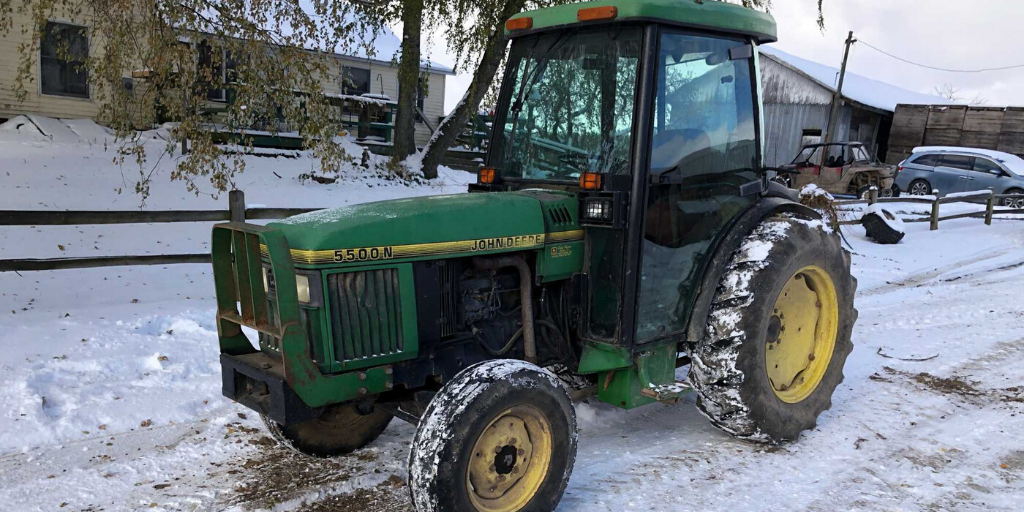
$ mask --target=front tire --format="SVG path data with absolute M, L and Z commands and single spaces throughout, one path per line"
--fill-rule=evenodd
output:
M 1024 209 L 1024 198 L 1004 198 L 1001 204 L 1005 207 L 1008 207 L 1016 209 Z M 1024 194 L 1024 190 L 1018 189 L 1010 189 L 1005 192 L 1005 194 Z
M 421 420 L 412 445 L 409 467 L 409 480 L 413 503 L 418 512 L 465 511 L 487 512 L 552 511 L 558 504 L 566 488 L 576 455 L 576 418 L 569 396 L 556 376 L 534 365 L 517 360 L 494 360 L 477 364 L 462 371 L 435 395 Z
M 734 256 L 722 277 L 708 319 L 704 337 L 692 348 L 690 380 L 696 391 L 698 408 L 714 425 L 732 435 L 758 442 L 779 442 L 797 439 L 802 431 L 814 428 L 819 414 L 832 406 L 831 396 L 843 377 L 843 366 L 852 349 L 851 334 L 857 313 L 853 306 L 856 282 L 850 273 L 850 255 L 841 247 L 838 236 L 826 232 L 823 222 L 791 217 L 772 217 L 762 222 L 749 236 Z
M 327 407 L 319 418 L 288 426 L 283 426 L 262 415 L 263 421 L 272 435 L 280 444 L 306 455 L 317 457 L 328 457 L 346 454 L 366 446 L 378 438 L 384 431 L 394 416 L 378 407 L 367 414 L 360 411 L 355 404 L 343 404 Z

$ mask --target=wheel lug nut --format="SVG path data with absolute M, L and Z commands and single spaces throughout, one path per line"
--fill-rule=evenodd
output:
M 502 447 L 500 446 L 496 446 L 495 449 L 495 453 L 500 453 L 502 451 Z
M 525 451 L 523 448 L 519 448 L 517 453 L 520 457 L 521 456 L 525 455 Z
M 504 482 L 506 479 L 505 475 L 499 475 L 497 479 L 500 482 Z
M 815 360 L 815 356 L 814 354 L 810 354 L 808 357 L 810 361 L 814 361 Z
M 520 467 L 517 466 L 513 467 L 512 472 L 514 474 L 518 474 L 519 472 L 519 468 Z
M 511 445 L 515 445 L 517 441 L 518 440 L 514 437 L 512 437 L 511 439 L 510 437 L 509 444 Z
M 490 465 L 489 469 L 491 472 L 495 472 L 496 470 L 496 466 L 492 464 L 493 465 Z

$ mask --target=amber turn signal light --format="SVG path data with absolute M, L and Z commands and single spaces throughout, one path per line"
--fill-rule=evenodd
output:
M 512 19 L 507 20 L 505 26 L 506 30 L 510 31 L 521 30 L 526 30 L 532 28 L 532 17 L 525 17 Z
M 481 168 L 478 174 L 478 179 L 479 183 L 484 184 L 490 184 L 494 183 L 496 177 L 496 173 L 494 168 L 487 167 L 487 168 Z
M 614 19 L 617 17 L 617 7 L 613 6 L 605 6 L 603 7 L 595 7 L 582 9 L 578 10 L 577 15 L 578 21 L 590 21 Z
M 583 172 L 580 177 L 580 187 L 584 190 L 600 190 L 602 183 L 602 175 L 600 174 L 588 172 Z

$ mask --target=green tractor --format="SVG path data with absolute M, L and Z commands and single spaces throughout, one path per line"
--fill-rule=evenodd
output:
M 829 407 L 850 350 L 856 282 L 850 273 L 850 256 L 818 214 L 771 180 L 775 174 L 762 165 L 763 126 L 757 45 L 776 40 L 776 23 L 765 13 L 711 0 L 617 0 L 567 5 L 519 14 L 505 24 L 511 45 L 486 165 L 468 194 L 402 199 L 318 211 L 262 226 L 230 222 L 213 228 L 213 252 L 224 395 L 260 413 L 277 440 L 314 457 L 344 454 L 373 442 L 396 416 L 417 426 L 409 463 L 409 485 L 417 511 L 517 512 L 554 510 L 567 486 L 577 452 L 576 420 L 572 400 L 590 396 L 623 409 L 676 400 L 692 387 L 700 411 L 727 434 L 755 441 L 774 443 L 797 439 Z M 258 331 L 258 343 L 245 337 L 243 326 Z M 677 369 L 687 366 L 690 374 L 677 381 Z

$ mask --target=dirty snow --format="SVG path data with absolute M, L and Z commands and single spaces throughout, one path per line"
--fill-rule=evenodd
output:
M 906 224 L 907 236 L 899 246 L 879 246 L 868 241 L 859 225 L 843 229 L 853 251 L 853 272 L 859 281 L 854 346 L 832 408 L 796 443 L 767 448 L 735 440 L 713 428 L 698 412 L 689 393 L 677 406 L 654 405 L 625 412 L 596 402 L 577 405 L 580 429 L 578 463 L 558 511 L 909 511 L 1017 511 L 1024 496 L 1024 318 L 1017 289 L 1024 278 L 1024 222 L 997 218 L 991 227 L 978 218 L 949 221 L 929 232 L 927 223 Z M 0 510 L 16 512 L 63 510 L 147 510 L 410 511 L 407 464 L 413 427 L 396 420 L 375 444 L 350 456 L 311 461 L 274 446 L 254 413 L 221 398 L 212 281 L 205 264 L 0 274 Z M 56 142 L 21 129 L 0 131 L 0 192 L 4 209 L 137 209 L 138 197 L 113 192 L 123 179 L 101 144 Z M 208 249 L 209 223 L 137 226 L 0 227 L 1 258 L 202 251 Z M 312 168 L 313 160 L 304 155 L 297 159 L 252 157 L 239 182 L 251 204 L 275 206 L 334 206 L 402 196 L 458 192 L 472 175 L 446 172 L 441 186 L 404 186 L 373 179 L 350 179 L 334 185 L 301 184 L 295 176 Z M 169 167 L 160 167 L 148 209 L 222 208 L 227 200 L 190 196 L 179 184 L 166 181 Z M 928 212 L 928 205 L 885 204 L 904 218 Z M 951 212 L 980 205 L 942 205 Z

